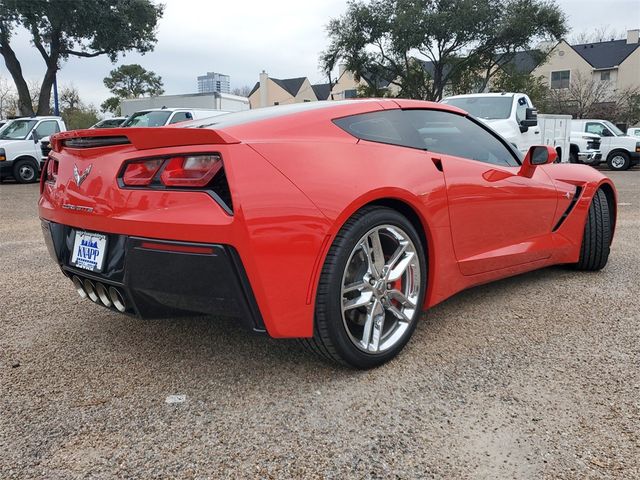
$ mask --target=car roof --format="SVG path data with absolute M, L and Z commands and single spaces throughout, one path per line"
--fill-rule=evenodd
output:
M 380 110 L 395 109 L 407 109 L 426 108 L 450 111 L 461 114 L 468 114 L 464 110 L 449 105 L 426 101 L 395 99 L 356 99 L 336 101 L 332 100 L 300 103 L 265 107 L 226 114 L 182 123 L 181 128 L 226 128 L 246 124 L 264 121 L 280 119 L 284 117 L 308 114 L 313 112 L 322 113 L 322 116 L 333 118 Z

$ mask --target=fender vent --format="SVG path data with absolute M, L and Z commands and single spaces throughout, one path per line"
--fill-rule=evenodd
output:
M 553 232 L 557 231 L 564 222 L 575 206 L 582 192 L 583 188 L 579 186 L 577 186 L 573 197 L 569 205 L 564 213 L 555 226 L 552 231 Z

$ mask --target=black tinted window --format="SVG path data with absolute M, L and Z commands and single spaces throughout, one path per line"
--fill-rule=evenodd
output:
M 519 165 L 510 149 L 505 146 L 503 142 L 482 127 L 466 117 L 457 114 L 435 110 L 407 110 L 403 112 L 407 120 L 418 133 L 424 145 L 427 150 L 497 165 L 510 166 L 515 166 Z
M 402 128 L 402 110 L 387 110 L 355 115 L 338 119 L 334 121 L 338 126 L 357 138 L 376 142 L 400 145 L 408 145 L 401 132 Z
M 401 110 L 397 109 L 361 114 L 334 120 L 337 125 L 355 137 L 366 140 L 421 149 L 504 166 L 519 166 L 513 154 L 501 141 L 486 130 L 464 116 L 439 110 Z

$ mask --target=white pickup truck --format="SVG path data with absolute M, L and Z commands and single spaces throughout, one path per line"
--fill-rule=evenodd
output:
M 184 121 L 201 119 L 225 114 L 230 112 L 221 110 L 188 108 L 156 108 L 138 111 L 129 116 L 119 127 L 158 127 L 170 125 Z
M 601 157 L 597 142 L 597 135 L 575 135 L 571 130 L 571 117 L 566 115 L 538 115 L 529 97 L 522 93 L 482 93 L 478 94 L 459 95 L 446 98 L 441 102 L 459 107 L 481 120 L 490 126 L 523 153 L 527 151 L 532 145 L 547 144 L 555 147 L 558 153 L 558 158 L 563 162 L 574 161 L 578 159 L 582 161 L 590 161 Z
M 613 170 L 626 170 L 640 162 L 640 139 L 633 136 L 627 135 L 612 123 L 608 121 L 599 119 L 578 119 L 572 121 L 572 130 L 586 134 L 600 135 L 601 139 L 600 149 L 602 152 L 602 161 L 606 161 L 607 165 Z
M 59 117 L 51 116 L 38 116 L 21 118 L 12 120 L 0 130 L 0 181 L 11 177 L 20 183 L 36 182 L 41 167 L 44 154 L 41 141 L 47 141 L 50 135 L 66 130 L 65 122 Z

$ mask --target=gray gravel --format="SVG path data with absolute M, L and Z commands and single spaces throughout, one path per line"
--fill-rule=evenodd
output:
M 122 316 L 81 300 L 50 259 L 42 240 L 36 207 L 38 185 L 0 184 L 0 456 L 0 479 L 49 478 L 640 478 L 640 253 L 640 170 L 611 174 L 620 192 L 619 222 L 609 265 L 600 273 L 587 274 L 554 267 L 463 292 L 427 313 L 401 357 L 371 372 L 354 372 L 322 363 L 291 341 L 277 341 L 244 332 L 230 320 L 204 318 L 142 321 Z

